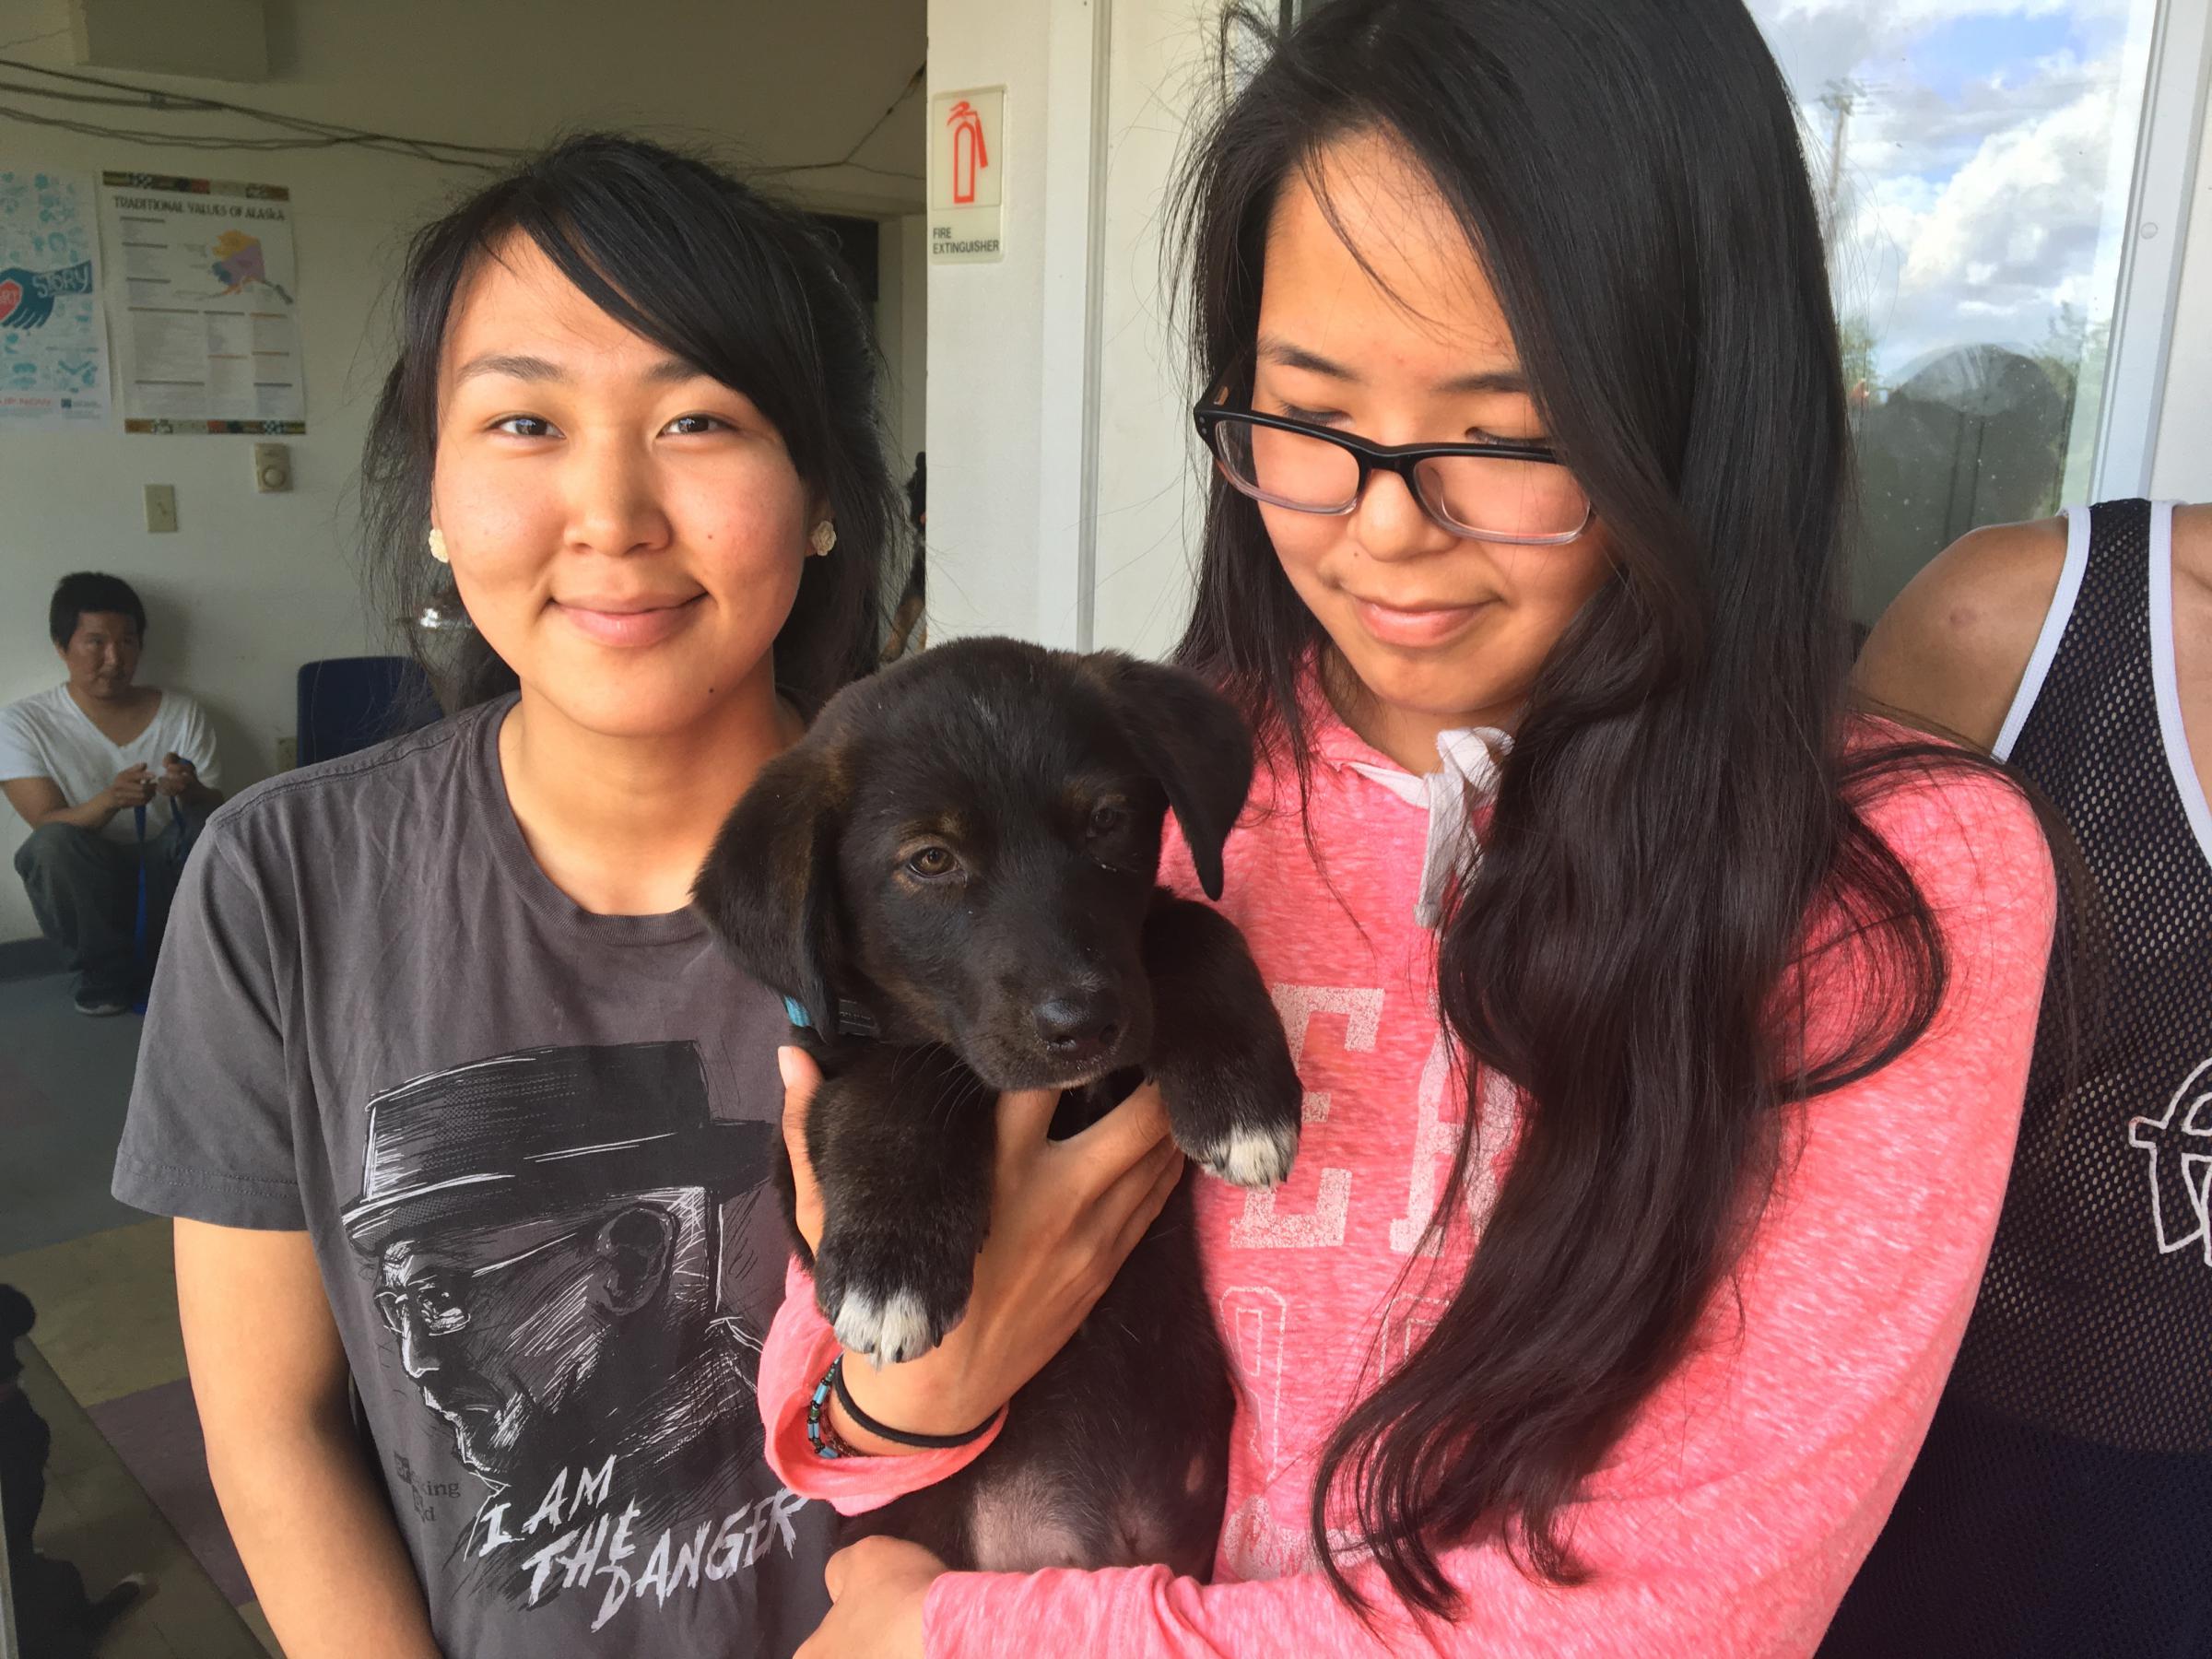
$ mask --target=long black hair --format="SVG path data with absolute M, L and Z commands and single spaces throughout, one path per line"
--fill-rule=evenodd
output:
M 427 557 L 440 359 L 454 299 L 472 272 L 512 236 L 526 236 L 576 288 L 616 321 L 750 399 L 776 427 L 801 477 L 826 496 L 839 535 L 834 557 L 806 559 L 797 596 L 774 644 L 777 687 L 808 713 L 842 684 L 871 670 L 882 638 L 885 568 L 907 544 L 883 435 L 877 348 L 865 307 L 841 272 L 830 242 L 799 213 L 698 159 L 636 138 L 594 133 L 566 139 L 476 194 L 414 236 L 399 288 L 399 352 L 374 410 L 362 466 L 371 595 L 384 617 L 414 618 L 429 606 L 453 618 L 465 614 L 446 569 Z M 473 629 L 410 630 L 409 637 L 450 712 L 515 688 L 514 673 Z
M 1547 657 L 1524 709 L 1477 869 L 1452 903 L 1438 942 L 1439 1006 L 1463 1055 L 1519 1085 L 1527 1101 L 1512 1162 L 1449 1307 L 1426 1340 L 1347 1413 L 1323 1453 L 1310 1515 L 1313 1544 L 1340 1594 L 1359 1604 L 1328 1539 L 1331 1495 L 1348 1500 L 1361 1542 L 1408 1606 L 1441 1616 L 1457 1601 L 1438 1552 L 1468 1540 L 1499 1539 L 1535 1575 L 1575 1581 L 1566 1509 L 1657 1385 L 1681 1360 L 1773 1187 L 1784 1105 L 1869 1076 L 1925 1031 L 1945 995 L 1947 958 L 1929 904 L 1862 813 L 1887 781 L 1978 762 L 1947 747 L 1848 733 L 1844 547 L 1852 478 L 1842 382 L 1819 228 L 1789 94 L 1742 0 L 1336 0 L 1292 32 L 1223 112 L 1194 155 L 1182 191 L 1200 369 L 1235 400 L 1248 397 L 1270 215 L 1285 182 L 1304 176 L 1327 203 L 1319 158 L 1335 140 L 1374 134 L 1400 146 L 1435 179 L 1499 295 L 1547 430 L 1606 525 L 1615 568 Z M 1328 641 L 1283 575 L 1255 505 L 1216 477 L 1209 499 L 1195 612 L 1178 655 L 1240 698 L 1265 745 L 1309 774 L 1300 679 Z M 1865 963 L 1849 1030 L 1820 1053 L 1804 1042 L 1807 917 L 1818 912 Z M 1473 1099 L 1431 1231 L 1460 1212 L 1475 1156 Z

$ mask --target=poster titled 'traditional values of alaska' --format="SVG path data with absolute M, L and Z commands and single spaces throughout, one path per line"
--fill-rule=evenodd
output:
M 112 171 L 102 174 L 101 208 L 125 430 L 304 432 L 306 413 L 289 194 L 284 187 Z

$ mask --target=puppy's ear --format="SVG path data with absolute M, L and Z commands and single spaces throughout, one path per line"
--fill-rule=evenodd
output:
M 1116 653 L 1097 653 L 1086 659 L 1086 667 L 1112 697 L 1118 725 L 1164 788 L 1207 897 L 1218 900 L 1223 887 L 1222 849 L 1249 793 L 1254 764 L 1251 736 L 1234 707 L 1194 675 L 1182 669 L 1145 662 Z
M 835 1032 L 838 987 L 845 955 L 835 869 L 837 816 L 842 796 L 831 749 L 818 740 L 805 740 L 764 767 L 726 821 L 693 887 L 693 901 L 737 963 L 768 986 L 800 1002 L 817 1031 Z

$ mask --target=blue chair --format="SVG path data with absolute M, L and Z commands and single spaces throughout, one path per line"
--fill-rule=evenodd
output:
M 427 677 L 418 663 L 406 656 L 385 655 L 327 659 L 301 665 L 297 676 L 297 743 L 299 765 L 306 765 L 352 753 L 436 722 L 441 713 Z

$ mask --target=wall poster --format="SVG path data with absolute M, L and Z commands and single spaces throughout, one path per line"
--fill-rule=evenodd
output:
M 94 196 L 88 176 L 29 168 L 0 169 L 0 424 L 17 427 L 100 429 L 110 415 L 107 351 L 99 278 L 100 256 Z
M 126 431 L 304 433 L 306 410 L 289 194 L 285 187 L 111 171 L 102 174 L 101 219 L 109 258 L 108 288 L 115 321 L 120 396 Z

